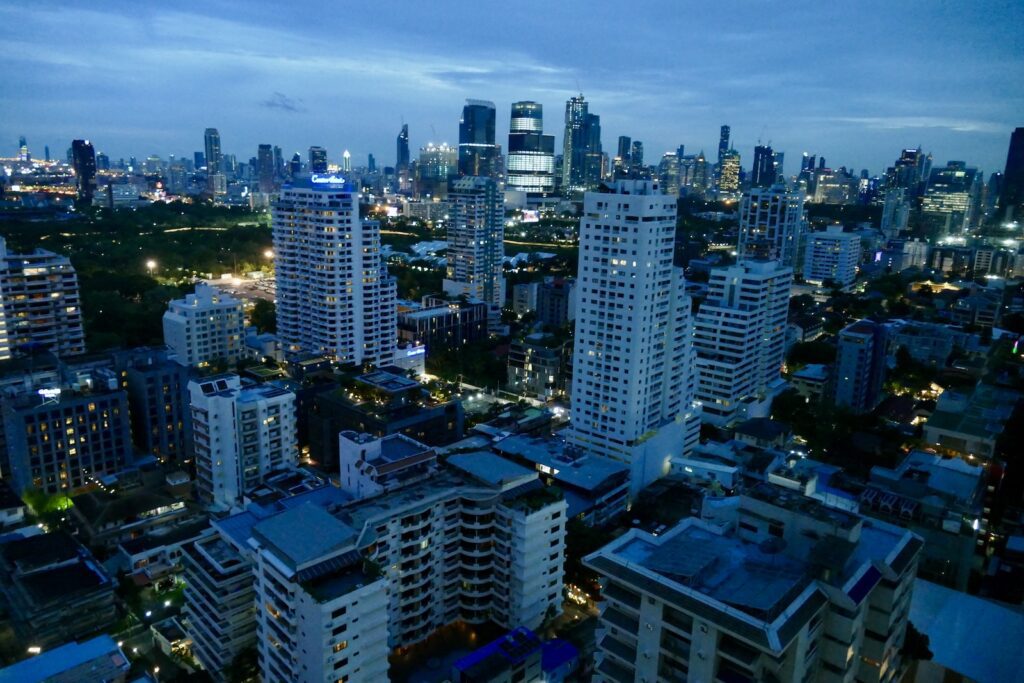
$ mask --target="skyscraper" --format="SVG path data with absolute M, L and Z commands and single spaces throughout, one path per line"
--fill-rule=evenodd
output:
M 597 192 L 586 192 L 580 230 L 570 445 L 582 451 L 607 456 L 631 466 L 631 491 L 634 496 L 645 486 L 668 473 L 671 459 L 689 451 L 699 438 L 699 420 L 693 405 L 690 302 L 682 270 L 673 266 L 673 249 L 677 211 L 675 197 L 662 194 L 657 181 L 619 180 Z
M 621 160 L 626 167 L 631 166 L 631 147 L 632 141 L 629 136 L 619 136 L 617 148 L 617 158 Z
M 865 319 L 856 322 L 841 330 L 838 336 L 836 364 L 835 404 L 857 413 L 871 412 L 880 401 L 886 366 L 886 330 L 885 325 Z
M 75 173 L 78 198 L 87 204 L 91 204 L 96 188 L 96 157 L 93 145 L 87 140 L 75 139 L 72 143 L 72 152 L 73 166 Z
M 719 169 L 719 182 L 718 186 L 719 192 L 726 195 L 738 192 L 740 188 L 740 173 L 741 159 L 738 152 L 730 149 L 722 157 Z
M 1009 221 L 1015 220 L 1024 221 L 1024 127 L 1019 127 L 1012 133 L 1008 151 L 1005 169 L 1002 180 L 1002 190 L 999 202 L 1000 218 Z
M 458 168 L 461 176 L 497 177 L 499 148 L 496 144 L 496 112 L 494 102 L 479 100 L 467 99 L 461 117 L 459 127 L 459 153 Z
M 782 363 L 784 358 L 790 287 L 792 283 L 792 268 L 780 266 L 777 261 L 750 261 L 712 270 L 706 298 L 695 315 L 693 344 L 695 352 L 696 398 L 701 404 L 704 421 L 723 426 L 742 418 L 766 416 L 774 392 L 778 389 Z
M 530 101 L 512 103 L 506 174 L 506 185 L 507 189 L 536 193 L 551 193 L 554 189 L 554 135 L 543 135 L 543 109 L 541 104 Z
M 949 161 L 946 167 L 932 171 L 921 204 L 921 209 L 925 217 L 948 216 L 946 223 L 953 233 L 961 233 L 974 225 L 978 216 L 982 183 L 982 175 L 974 168 L 967 167 L 965 163 L 960 161 Z
M 274 162 L 273 147 L 269 144 L 262 144 L 258 145 L 257 166 L 256 172 L 258 180 L 258 188 L 261 193 L 269 194 L 275 191 L 275 181 Z
M 317 146 L 310 146 L 308 153 L 309 166 L 311 173 L 326 173 L 328 165 L 327 158 L 327 152 L 323 147 Z
M 880 230 L 887 239 L 893 239 L 899 236 L 900 232 L 906 229 L 908 225 L 910 204 L 907 200 L 906 190 L 902 188 L 890 188 L 885 191 L 880 222 Z
M 420 149 L 418 161 L 415 170 L 415 194 L 420 197 L 443 198 L 447 197 L 449 180 L 457 176 L 458 170 L 458 150 L 446 144 L 437 145 L 429 144 L 425 147 Z
M 351 162 L 351 153 L 347 149 L 343 151 L 342 160 L 342 171 L 346 173 L 350 173 L 352 169 Z
M 380 225 L 375 221 L 362 221 L 359 216 L 358 191 L 349 183 L 336 183 L 327 178 L 314 178 L 283 187 L 273 210 L 273 234 L 277 288 L 277 332 L 290 352 L 307 352 L 327 354 L 343 364 L 364 364 L 388 365 L 393 360 L 396 337 L 396 281 L 388 275 L 380 251 Z
M 798 190 L 789 190 L 784 184 L 778 183 L 769 188 L 753 188 L 743 195 L 739 209 L 739 227 L 738 260 L 752 259 L 779 260 L 783 266 L 794 267 L 798 265 L 797 253 L 804 221 L 803 216 L 804 193 Z
M 565 130 L 563 144 L 563 167 L 562 188 L 565 193 L 577 192 L 597 186 L 601 179 L 603 160 L 600 135 L 600 117 L 589 113 L 587 104 L 582 94 L 568 100 L 566 104 L 565 119 Z
M 759 145 L 755 146 L 751 182 L 751 187 L 769 187 L 775 183 L 775 156 L 771 146 Z
M 730 136 L 731 130 L 729 125 L 722 125 L 720 129 L 720 138 L 718 148 L 718 154 L 717 159 L 718 167 L 721 168 L 723 162 L 726 154 L 730 148 Z
M 642 141 L 634 140 L 631 144 L 630 158 L 631 166 L 631 174 L 635 177 L 639 178 L 643 176 L 645 172 L 644 163 L 644 150 Z
M 411 191 L 412 181 L 410 174 L 410 154 L 408 124 L 403 124 L 396 142 L 396 166 L 395 170 L 397 178 L 398 188 L 400 192 L 407 192 Z
M 31 155 L 29 152 L 25 136 L 19 136 L 19 160 L 23 162 L 27 162 L 31 160 Z
M 505 284 L 503 274 L 504 199 L 494 178 L 468 176 L 452 181 L 448 193 L 452 216 L 448 226 L 447 276 L 443 283 L 445 293 L 454 297 L 465 295 L 488 303 L 495 318 L 499 315 L 505 298 Z
M 370 153 L 369 152 L 367 160 L 367 168 L 368 172 L 373 173 L 377 170 L 374 154 Z
M 204 133 L 205 151 L 205 158 L 208 176 L 224 172 L 221 166 L 222 159 L 220 135 L 216 128 L 207 128 Z

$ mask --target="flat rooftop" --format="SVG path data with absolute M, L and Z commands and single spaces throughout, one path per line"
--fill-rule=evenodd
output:
M 994 440 L 1002 431 L 1020 397 L 1019 393 L 986 385 L 979 385 L 969 397 L 958 396 L 940 397 L 935 411 L 927 420 L 926 426 L 952 432 L 960 432 L 971 436 Z
M 521 435 L 512 435 L 495 443 L 493 447 L 500 453 L 518 457 L 546 468 L 545 474 L 549 474 L 556 480 L 575 488 L 587 491 L 593 491 L 606 485 L 609 480 L 628 477 L 629 467 L 607 458 L 593 455 L 574 457 L 571 451 L 566 451 L 564 439 L 558 437 L 550 438 L 540 438 Z
M 253 536 L 268 545 L 275 555 L 290 565 L 293 570 L 352 544 L 356 539 L 357 532 L 321 507 L 311 502 L 282 512 L 258 523 L 253 528 Z
M 489 452 L 481 451 L 477 452 L 452 455 L 447 459 L 448 464 L 491 486 L 502 486 L 522 480 L 527 480 L 536 477 L 536 472 Z
M 84 642 L 70 642 L 0 670 L 0 683 L 39 683 L 52 680 L 73 669 L 90 665 L 89 671 L 95 680 L 114 680 L 127 674 L 130 664 L 114 640 L 108 635 L 103 635 Z M 83 671 L 80 680 L 85 680 Z
M 389 393 L 397 393 L 422 386 L 418 382 L 407 377 L 382 371 L 377 371 L 361 375 L 355 379 L 360 382 Z

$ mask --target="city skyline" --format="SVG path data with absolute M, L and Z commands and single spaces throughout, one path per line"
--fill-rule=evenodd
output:
M 6 23 L 20 27 L 17 35 L 0 39 L 13 64 L 5 73 L 4 117 L 0 127 L 0 155 L 13 155 L 23 134 L 37 158 L 46 144 L 58 158 L 72 138 L 88 138 L 112 158 L 172 153 L 183 156 L 202 148 L 201 130 L 216 126 L 224 137 L 224 151 L 248 159 L 262 142 L 280 145 L 288 154 L 321 144 L 336 163 L 347 148 L 357 166 L 372 152 L 383 165 L 393 165 L 394 137 L 404 121 L 410 126 L 410 148 L 458 140 L 459 111 L 465 98 L 488 99 L 496 103 L 499 142 L 508 131 L 510 103 L 534 99 L 549 109 L 549 128 L 561 150 L 560 115 L 567 98 L 581 92 L 602 120 L 604 144 L 610 150 L 619 134 L 644 141 L 650 164 L 680 144 L 713 157 L 719 125 L 728 124 L 747 169 L 758 140 L 796 159 L 803 150 L 825 156 L 831 165 L 882 172 L 900 148 L 921 146 L 941 163 L 958 158 L 989 173 L 1001 169 L 1024 94 L 1024 65 L 1013 29 L 1024 20 L 1024 11 L 1014 6 L 914 9 L 868 4 L 850 8 L 775 10 L 741 2 L 721 9 L 663 7 L 631 16 L 633 39 L 621 50 L 598 49 L 616 38 L 620 25 L 601 7 L 583 18 L 574 6 L 548 7 L 526 35 L 511 21 L 483 20 L 484 9 L 462 9 L 459 13 L 414 6 L 380 20 L 350 17 L 328 8 L 322 22 L 310 27 L 258 4 L 241 19 L 225 5 L 200 5 L 174 12 L 122 4 L 98 12 L 80 4 L 52 13 L 44 2 L 31 8 L 0 8 Z M 445 52 L 435 48 L 439 31 L 459 36 Z M 464 24 L 494 27 L 475 36 L 459 28 Z M 855 27 L 840 37 L 828 29 L 839 24 Z

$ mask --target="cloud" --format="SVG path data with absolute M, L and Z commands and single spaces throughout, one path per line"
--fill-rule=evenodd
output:
M 862 125 L 868 128 L 886 130 L 942 129 L 956 132 L 979 133 L 993 133 L 1002 134 L 1006 132 L 1006 126 L 996 123 L 978 120 L 924 116 L 876 116 L 874 117 L 836 117 L 831 120 L 842 123 Z
M 261 102 L 261 106 L 274 109 L 278 109 L 292 113 L 303 113 L 307 111 L 302 99 L 294 99 L 283 93 L 275 91 L 270 98 Z

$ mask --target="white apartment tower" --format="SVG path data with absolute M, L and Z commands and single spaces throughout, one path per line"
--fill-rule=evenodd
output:
M 605 456 L 631 466 L 631 495 L 668 472 L 670 460 L 687 452 L 699 439 L 699 420 L 693 400 L 690 298 L 686 295 L 683 271 L 673 265 L 676 218 L 676 199 L 661 192 L 656 181 L 618 180 L 600 192 L 586 192 L 581 226 L 577 293 L 570 445 L 585 451 Z
M 238 504 L 244 494 L 262 482 L 263 477 L 271 471 L 297 463 L 297 449 L 295 395 L 290 391 L 268 384 L 242 387 L 238 375 L 219 375 L 191 381 L 189 387 L 199 497 L 218 508 L 229 509 Z
M 313 175 L 308 181 L 298 181 L 282 189 L 273 211 L 273 233 L 277 290 L 277 332 L 292 353 L 305 352 L 329 355 L 340 363 L 386 365 L 393 361 L 397 333 L 395 280 L 388 276 L 380 251 L 380 228 L 377 222 L 359 220 L 358 192 L 341 177 Z
M 447 235 L 447 276 L 443 283 L 444 292 L 452 297 L 465 296 L 487 302 L 494 311 L 500 311 L 505 299 L 505 283 L 503 275 L 504 197 L 496 182 L 491 178 L 468 176 L 450 182 L 448 196 L 452 213 Z
M 197 284 L 194 294 L 189 294 L 183 299 L 171 300 L 163 317 L 164 340 L 177 362 L 185 366 L 203 367 L 221 359 L 232 365 L 240 358 L 244 339 L 244 316 L 242 302 L 207 284 Z
M 742 196 L 739 211 L 739 227 L 738 260 L 752 259 L 777 260 L 784 266 L 797 268 L 801 265 L 798 255 L 804 222 L 804 195 L 802 191 L 789 189 L 782 182 L 766 188 L 752 188 Z
M 703 419 L 710 423 L 724 426 L 738 419 L 762 416 L 767 413 L 772 395 L 780 386 L 780 374 L 784 356 L 789 297 L 793 270 L 772 261 L 748 261 L 735 265 L 711 270 L 708 294 L 695 316 L 693 344 L 695 352 L 696 398 L 701 404 Z
M 857 268 L 861 254 L 861 242 L 858 234 L 844 232 L 842 225 L 830 225 L 825 231 L 810 233 L 807 237 L 803 274 L 804 278 L 811 282 L 822 283 L 828 280 L 840 287 L 848 286 L 856 280 Z

